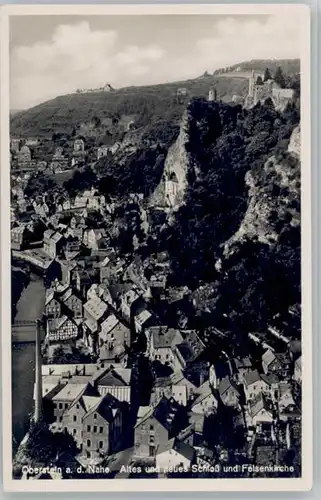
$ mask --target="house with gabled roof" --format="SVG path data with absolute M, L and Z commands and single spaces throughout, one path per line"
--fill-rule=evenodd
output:
M 279 411 L 281 411 L 286 408 L 296 406 L 296 404 L 294 400 L 292 388 L 291 384 L 287 382 L 280 382 L 279 384 L 278 405 Z
M 243 382 L 245 397 L 247 402 L 256 398 L 260 393 L 267 392 L 270 390 L 269 385 L 261 376 L 257 370 L 252 370 L 245 374 L 243 378 Z
M 64 243 L 64 239 L 63 235 L 58 232 L 55 231 L 50 229 L 48 229 L 44 232 L 43 241 L 43 246 L 44 252 L 48 254 L 50 257 L 54 258 L 58 257 L 61 253 L 63 249 Z
M 174 348 L 174 352 L 178 362 L 183 370 L 186 368 L 188 364 L 191 364 L 198 360 L 200 360 L 205 350 L 205 346 L 195 330 L 182 330 L 181 333 L 184 339 L 182 343 L 177 344 Z
M 76 399 L 77 398 L 84 394 L 91 395 L 97 394 L 97 392 L 94 388 L 90 383 L 76 383 L 70 384 L 65 381 L 61 386 L 61 388 L 55 395 L 55 393 L 50 397 L 47 393 L 46 399 L 51 401 L 53 409 L 53 430 L 57 430 L 61 431 L 64 426 L 63 419 L 65 414 Z M 75 424 L 77 421 L 78 416 L 74 421 Z
M 202 446 L 204 442 L 204 437 L 205 423 L 207 418 L 204 414 L 200 414 L 192 412 L 188 412 L 188 424 L 185 429 L 184 429 L 179 433 L 178 438 L 182 441 L 187 443 L 193 447 L 198 450 L 200 446 Z
M 165 326 L 155 326 L 150 328 L 146 329 L 147 347 L 147 355 L 151 361 L 158 361 L 163 364 L 172 365 L 175 363 L 174 347 L 178 344 L 183 343 L 183 338 L 179 330 Z
M 271 401 L 265 396 L 261 392 L 257 397 L 250 401 L 249 406 L 249 414 L 251 418 L 252 424 L 254 427 L 259 426 L 259 427 L 266 423 L 268 424 L 272 424 L 274 420 L 274 412 L 273 407 Z
M 99 298 L 97 296 L 96 298 L 92 298 L 87 301 L 84 305 L 84 316 L 85 324 L 91 333 L 97 333 L 100 325 L 106 317 L 108 312 L 108 307 L 106 303 Z
M 238 388 L 236 384 L 230 377 L 226 376 L 225 378 L 220 381 L 218 388 L 218 392 L 221 400 L 225 406 L 229 406 L 235 408 L 239 406 L 240 402 L 240 393 Z
M 265 394 L 270 396 L 271 399 L 275 400 L 278 398 L 279 392 L 279 388 L 280 380 L 278 376 L 273 373 L 269 374 L 261 374 L 261 378 L 267 385 L 267 386 L 264 391 Z
M 147 327 L 152 325 L 153 319 L 153 314 L 145 307 L 140 310 L 138 310 L 136 314 L 134 316 L 134 320 L 135 330 L 136 334 L 139 334 L 143 332 Z
M 281 353 L 277 353 L 269 349 L 262 355 L 262 368 L 265 373 L 274 373 L 278 375 L 283 378 L 288 376 L 290 371 L 290 358 L 288 352 Z
M 120 402 L 123 403 L 131 404 L 131 376 L 132 372 L 131 369 L 121 367 L 115 364 L 116 365 L 111 365 L 106 369 L 102 369 L 102 373 L 98 374 L 97 375 L 94 380 L 94 384 L 98 391 L 100 395 L 104 396 L 105 395 L 110 394 Z
M 82 318 L 83 316 L 83 300 L 80 296 L 80 295 L 77 291 L 70 288 L 66 290 L 66 291 L 62 296 L 60 300 L 64 305 L 66 309 L 68 312 L 67 313 L 70 317 L 77 318 Z
M 197 396 L 191 405 L 191 409 L 193 413 L 199 414 L 207 416 L 216 413 L 218 406 L 218 400 L 216 396 L 215 396 L 208 380 L 202 384 L 197 390 Z
M 79 328 L 75 321 L 67 316 L 64 315 L 59 317 L 50 319 L 47 320 L 47 333 L 46 338 L 49 344 L 64 342 L 68 341 L 68 342 L 76 340 L 78 336 L 79 332 Z
M 130 329 L 119 320 L 114 314 L 110 314 L 100 325 L 99 338 L 98 340 L 99 344 L 99 358 L 102 362 L 109 361 L 115 361 L 123 357 L 131 345 L 131 334 Z
M 83 403 L 86 409 L 86 412 L 82 420 L 83 427 L 82 436 L 82 453 L 87 458 L 100 458 L 104 459 L 105 456 L 117 451 L 122 441 L 123 426 L 122 425 L 122 413 L 120 409 L 119 402 L 112 395 L 108 394 L 106 396 L 94 397 L 83 397 Z
M 156 467 L 163 473 L 167 474 L 169 468 L 183 467 L 184 471 L 189 471 L 192 465 L 195 461 L 196 456 L 196 452 L 194 448 L 187 443 L 176 438 L 173 438 L 164 443 L 160 443 L 156 453 Z
M 158 446 L 176 436 L 181 429 L 185 427 L 185 422 L 187 415 L 184 409 L 172 398 L 163 397 L 156 407 L 141 407 L 138 412 L 137 418 L 137 422 L 134 429 L 135 437 L 135 455 L 141 457 L 155 457 Z
M 16 226 L 11 229 L 11 248 L 15 250 L 22 250 L 26 248 L 29 240 L 27 227 L 24 225 L 18 225 L 20 226 Z
M 54 290 L 50 290 L 46 297 L 45 302 L 45 307 L 44 312 L 47 318 L 59 318 L 62 316 L 63 312 L 63 305 L 59 298 Z
M 250 372 L 253 368 L 252 362 L 248 356 L 244 356 L 246 357 L 238 357 L 233 359 L 232 361 L 232 365 L 235 370 L 234 375 L 235 373 L 235 377 L 239 383 L 243 383 L 243 378 L 245 374 Z
M 132 285 L 130 288 L 122 293 L 120 297 L 120 313 L 126 321 L 130 322 L 132 318 L 137 313 L 139 309 L 142 310 L 145 303 L 142 297 L 140 292 L 136 286 Z

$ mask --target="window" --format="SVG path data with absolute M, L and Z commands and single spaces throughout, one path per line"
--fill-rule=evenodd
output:
M 155 446 L 149 446 L 149 456 L 153 457 L 154 455 L 155 457 Z
M 76 435 L 77 434 L 77 430 L 75 429 L 73 429 L 73 435 Z
M 96 433 L 97 432 L 97 428 L 96 424 L 93 428 L 93 432 Z
M 99 430 L 100 434 L 103 433 L 103 427 L 101 426 L 100 425 Z
M 65 409 L 68 409 L 68 403 L 65 403 Z
M 149 440 L 150 442 L 150 443 L 154 444 L 155 442 L 155 437 L 154 436 L 150 436 Z
M 151 431 L 154 430 L 154 426 L 152 425 L 150 425 L 150 429 Z
M 60 422 L 62 422 L 62 418 L 64 417 L 60 416 L 59 419 Z
M 76 422 L 77 422 L 77 416 L 75 415 L 73 415 L 73 421 Z
M 91 430 L 91 426 L 89 425 L 87 425 L 87 432 L 90 432 Z
M 59 403 L 59 409 L 62 409 L 63 407 L 62 403 Z
M 103 441 L 99 441 L 99 448 L 103 448 Z
M 94 413 L 94 419 L 97 419 L 97 413 Z
M 89 438 L 87 441 L 87 447 L 90 447 L 91 445 L 91 441 Z

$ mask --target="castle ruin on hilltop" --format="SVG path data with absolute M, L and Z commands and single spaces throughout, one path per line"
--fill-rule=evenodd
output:
M 272 79 L 266 80 L 268 81 L 263 81 L 263 76 L 256 74 L 255 74 L 254 70 L 249 78 L 249 83 L 248 94 L 246 98 L 244 103 L 245 107 L 251 107 L 255 105 L 259 102 L 263 103 L 266 100 L 270 98 L 272 101 L 276 109 L 284 109 L 288 103 L 293 100 L 294 93 L 294 89 L 288 89 L 282 88 Z M 258 83 L 258 76 L 261 76 L 261 81 L 262 82 Z M 238 96 L 233 96 L 234 102 Z

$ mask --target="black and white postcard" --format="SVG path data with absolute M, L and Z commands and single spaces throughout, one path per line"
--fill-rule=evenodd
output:
M 4 484 L 7 491 L 255 491 L 308 490 L 312 487 L 312 388 L 310 118 L 310 12 L 306 5 L 230 5 L 36 6 L 14 5 L 1 8 L 1 245 Z

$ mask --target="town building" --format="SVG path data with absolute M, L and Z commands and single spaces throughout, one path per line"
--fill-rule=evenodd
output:
M 219 395 L 221 400 L 225 406 L 234 407 L 238 407 L 240 403 L 240 393 L 238 388 L 236 384 L 227 376 L 220 381 L 218 388 Z
M 257 370 L 253 370 L 244 375 L 244 389 L 246 401 L 254 400 L 259 394 L 269 391 L 269 384 L 263 380 L 261 376 Z
M 155 408 L 151 407 L 140 407 L 137 416 L 137 422 L 134 429 L 135 437 L 135 456 L 142 457 L 150 457 L 154 458 L 156 455 L 156 451 L 161 444 L 176 436 L 185 425 L 183 416 L 185 412 L 182 412 L 182 408 L 173 398 L 169 399 L 163 397 Z
M 194 448 L 188 444 L 176 438 L 173 438 L 168 441 L 160 444 L 157 450 L 156 457 L 156 466 L 160 471 L 162 473 L 166 475 L 168 474 L 168 470 L 173 470 L 176 468 L 181 467 L 185 471 L 189 471 L 192 465 L 196 459 L 196 452 Z
M 25 225 L 19 225 L 21 226 L 16 226 L 11 229 L 11 248 L 15 250 L 22 250 L 26 248 L 27 248 L 29 239 L 28 235 L 28 231 Z
M 46 338 L 49 344 L 62 342 L 76 340 L 78 336 L 79 328 L 77 324 L 73 320 L 69 318 L 65 315 L 59 317 L 47 319 L 47 334 Z
M 94 384 L 101 396 L 105 396 L 107 394 L 111 395 L 121 403 L 131 404 L 131 384 L 132 370 L 128 368 L 125 368 L 120 365 L 115 363 L 110 365 L 106 368 L 104 363 L 100 363 L 98 373 L 93 377 Z
M 192 402 L 191 409 L 193 413 L 199 414 L 207 416 L 216 413 L 218 406 L 218 400 L 216 396 L 215 396 L 211 387 L 209 381 L 206 381 L 198 388 L 197 393 L 197 398 Z
M 77 292 L 77 291 L 73 290 L 69 287 L 62 296 L 61 299 L 61 303 L 64 305 L 68 315 L 76 319 L 83 318 L 83 300 Z
M 151 361 L 158 361 L 163 364 L 172 365 L 176 362 L 174 352 L 173 350 L 176 345 L 183 342 L 183 338 L 179 330 L 174 329 L 166 326 L 156 326 L 147 329 L 145 333 L 147 340 L 147 355 Z
M 115 361 L 121 359 L 130 347 L 131 343 L 131 333 L 129 328 L 122 323 L 120 321 L 114 314 L 110 314 L 100 325 L 99 338 L 99 358 L 102 362 L 109 361 Z
M 264 424 L 272 424 L 274 421 L 274 416 L 273 407 L 270 400 L 265 396 L 263 394 L 259 394 L 250 402 L 249 407 L 249 414 L 251 418 L 252 426 L 257 427 L 261 430 Z
M 84 305 L 84 314 L 85 340 L 87 344 L 95 353 L 97 349 L 97 345 L 98 333 L 100 329 L 101 324 L 107 316 L 108 312 L 108 308 L 107 304 L 97 297 L 98 298 L 89 299 Z
M 48 229 L 44 232 L 43 241 L 43 248 L 45 253 L 54 259 L 60 256 L 63 250 L 64 243 L 64 239 L 63 235 L 58 232 L 55 231 L 50 229 Z
M 262 367 L 265 373 L 272 373 L 276 374 L 282 378 L 287 378 L 290 372 L 290 367 L 291 363 L 289 355 L 287 352 L 283 353 L 277 353 L 269 349 L 262 355 Z
M 46 317 L 52 319 L 61 317 L 63 313 L 63 306 L 54 290 L 49 290 L 45 301 L 45 307 L 44 312 Z

